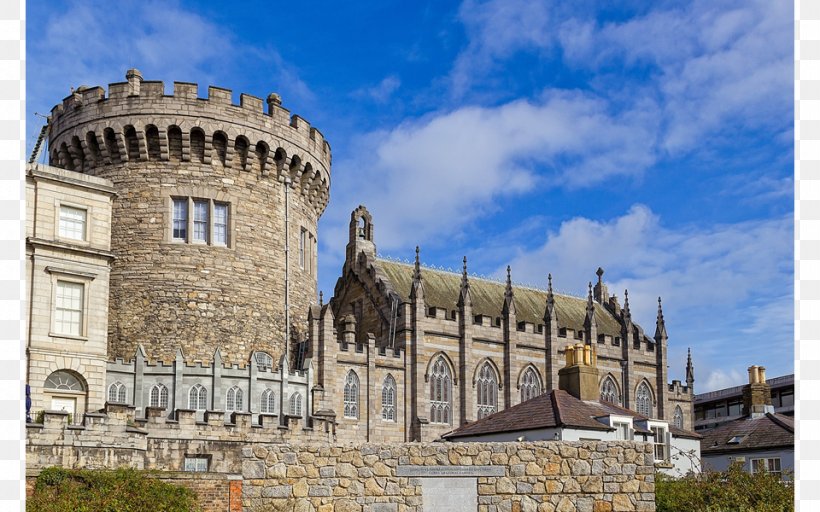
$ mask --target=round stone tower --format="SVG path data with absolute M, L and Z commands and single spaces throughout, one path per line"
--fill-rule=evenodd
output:
M 308 305 L 315 300 L 317 223 L 329 200 L 331 152 L 321 133 L 297 115 L 290 116 L 277 94 L 268 95 L 266 112 L 261 99 L 242 93 L 239 106 L 232 104 L 230 90 L 209 86 L 207 99 L 198 97 L 196 84 L 175 82 L 172 95 L 165 95 L 163 82 L 143 81 L 139 70 L 128 70 L 125 82 L 110 84 L 107 98 L 102 87 L 80 87 L 52 110 L 49 140 L 50 165 L 111 179 L 117 191 L 112 214 L 111 247 L 116 256 L 111 269 L 109 308 L 109 357 L 130 359 L 141 342 L 150 359 L 173 360 L 179 347 L 187 360 L 211 361 L 218 347 L 225 362 L 244 364 L 254 351 L 266 351 L 275 358 L 284 353 L 286 332 L 286 295 L 289 299 L 291 341 L 304 338 Z M 94 212 L 88 212 L 88 229 L 95 229 Z

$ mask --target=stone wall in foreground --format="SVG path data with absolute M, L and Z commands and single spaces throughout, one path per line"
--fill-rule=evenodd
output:
M 243 487 L 242 494 L 243 509 L 250 512 L 280 510 L 307 512 L 419 512 L 431 510 L 453 510 L 452 506 L 462 506 L 474 498 L 479 512 L 588 512 L 655 511 L 654 474 L 652 444 L 636 442 L 531 442 L 527 443 L 439 443 L 367 444 L 354 446 L 274 445 L 246 447 L 242 464 Z M 445 502 L 466 492 L 466 496 L 451 503 Z

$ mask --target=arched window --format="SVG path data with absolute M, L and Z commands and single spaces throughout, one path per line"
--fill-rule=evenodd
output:
M 242 412 L 243 408 L 243 393 L 241 389 L 237 386 L 233 386 L 228 389 L 226 397 L 226 412 L 238 411 Z
M 136 161 L 140 159 L 139 143 L 136 131 L 133 126 L 126 126 L 124 133 L 127 154 L 130 161 Z
M 68 371 L 58 370 L 49 375 L 49 376 L 45 381 L 44 386 L 46 389 L 57 390 L 83 392 L 85 389 L 81 381 L 74 375 Z
M 611 376 L 607 376 L 604 381 L 601 387 L 601 393 L 600 398 L 602 402 L 608 402 L 616 404 L 620 404 L 621 400 L 615 383 Z
M 497 375 L 489 360 L 482 365 L 476 381 L 477 401 L 477 416 L 479 420 L 497 411 L 498 383 Z
M 169 159 L 177 162 L 182 160 L 182 133 L 180 128 L 176 126 L 170 126 L 167 131 L 168 143 Z
M 344 389 L 344 417 L 349 418 L 358 418 L 358 414 L 359 408 L 358 404 L 359 400 L 359 381 L 358 377 L 354 371 L 350 370 L 346 375 Z
M 524 402 L 533 398 L 541 394 L 541 386 L 539 377 L 535 369 L 531 367 L 529 367 L 522 376 L 520 388 L 521 402 Z
M 394 378 L 388 374 L 383 381 L 382 394 L 382 419 L 386 421 L 396 421 L 396 383 Z
M 127 390 L 124 384 L 118 381 L 109 386 L 108 395 L 108 402 L 119 403 L 127 403 Z
M 635 402 L 636 404 L 636 411 L 640 414 L 650 418 L 652 414 L 652 402 L 651 393 L 648 385 L 644 382 L 642 382 L 637 389 Z
M 429 380 L 430 384 L 430 399 L 431 405 L 430 422 L 435 423 L 450 424 L 452 407 L 451 403 L 452 379 L 450 370 L 443 357 L 440 355 L 433 365 Z
M 168 401 L 168 391 L 167 387 L 162 384 L 156 384 L 151 388 L 150 395 L 150 407 L 159 407 L 163 409 L 167 409 Z
M 302 395 L 298 392 L 296 392 L 291 395 L 290 402 L 290 414 L 293 416 L 302 416 Z
M 199 163 L 204 163 L 205 157 L 205 136 L 203 131 L 198 128 L 192 128 L 190 134 L 190 147 L 191 161 Z
M 255 356 L 258 369 L 261 370 L 270 370 L 272 367 L 272 356 L 265 352 L 256 352 Z
M 672 423 L 675 427 L 683 429 L 684 420 L 682 410 L 680 406 L 676 406 L 673 417 L 673 421 Z
M 262 392 L 261 401 L 261 413 L 273 414 L 276 412 L 275 399 L 275 394 L 272 389 L 268 388 Z
M 159 132 L 157 127 L 153 125 L 148 125 L 145 132 L 147 147 L 147 152 L 149 160 L 160 160 L 161 157 L 160 140 Z
M 207 391 L 201 384 L 196 384 L 190 389 L 189 396 L 189 409 L 200 410 L 207 410 Z
M 222 132 L 215 132 L 212 137 L 213 154 L 217 158 L 212 158 L 212 162 L 218 162 L 223 165 L 225 165 L 226 161 L 227 143 L 228 145 L 227 136 Z

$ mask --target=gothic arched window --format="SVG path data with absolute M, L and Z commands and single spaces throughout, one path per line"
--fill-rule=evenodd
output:
M 275 404 L 275 394 L 272 389 L 268 388 L 262 392 L 261 399 L 261 412 L 264 413 L 271 414 L 275 413 L 276 409 Z
M 127 403 L 127 390 L 125 385 L 118 381 L 110 385 L 108 392 L 108 401 L 118 403 Z
M 541 386 L 540 379 L 535 368 L 529 367 L 524 373 L 521 379 L 520 391 L 521 397 L 521 402 L 524 402 L 533 398 L 541 394 Z
M 618 391 L 617 386 L 611 376 L 607 376 L 604 381 L 601 387 L 601 391 L 600 398 L 602 402 L 608 402 L 616 404 L 620 404 L 621 400 Z
M 189 394 L 189 409 L 200 410 L 207 410 L 207 391 L 201 384 L 196 384 L 190 389 Z
M 388 374 L 384 380 L 382 390 L 382 419 L 388 421 L 396 421 L 396 383 L 394 378 Z
M 298 392 L 296 392 L 291 395 L 290 402 L 290 414 L 293 416 L 302 416 L 302 395 Z
M 443 357 L 440 355 L 433 365 L 429 379 L 430 385 L 430 401 L 431 405 L 430 422 L 447 424 L 451 424 L 451 411 L 452 379 L 450 370 Z
M 680 406 L 676 406 L 673 417 L 673 423 L 672 421 L 673 426 L 683 429 L 683 424 L 684 422 L 682 410 Z
M 497 411 L 498 381 L 496 373 L 489 360 L 482 365 L 476 381 L 477 401 L 477 416 L 479 420 Z
M 647 417 L 651 417 L 652 413 L 652 403 L 651 392 L 646 382 L 642 382 L 637 389 L 635 403 L 637 412 Z
M 150 394 L 150 398 L 149 402 L 151 407 L 159 407 L 163 409 L 167 409 L 168 399 L 168 391 L 167 387 L 160 383 L 155 385 L 151 389 Z
M 243 411 L 243 392 L 238 386 L 234 386 L 227 390 L 226 401 L 226 411 L 230 412 L 235 411 Z
M 256 360 L 257 366 L 260 370 L 271 370 L 273 361 L 272 356 L 265 352 L 256 352 L 255 356 Z
M 346 375 L 344 387 L 344 417 L 358 419 L 359 403 L 359 379 L 356 373 L 352 369 Z

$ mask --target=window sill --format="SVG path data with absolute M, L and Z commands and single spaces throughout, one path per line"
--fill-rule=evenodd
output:
M 67 334 L 58 333 L 50 332 L 48 337 L 66 339 L 78 341 L 88 341 L 88 337 L 86 336 Z

